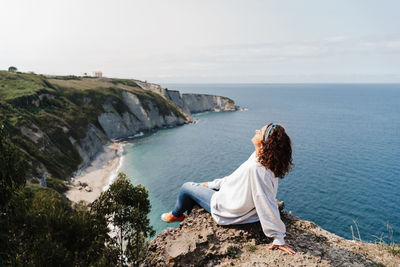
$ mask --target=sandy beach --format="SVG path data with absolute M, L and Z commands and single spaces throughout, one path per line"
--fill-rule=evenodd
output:
M 66 192 L 67 198 L 76 203 L 80 201 L 83 201 L 87 203 L 91 203 L 100 196 L 101 192 L 107 189 L 109 185 L 117 175 L 122 162 L 123 148 L 123 143 L 117 142 L 113 142 L 113 143 L 104 147 L 104 152 L 100 153 L 90 165 L 77 176 L 73 178 L 73 185 L 70 186 L 70 190 Z

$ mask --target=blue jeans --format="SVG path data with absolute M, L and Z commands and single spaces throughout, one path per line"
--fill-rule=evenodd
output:
M 175 207 L 171 213 L 176 217 L 181 217 L 185 211 L 189 215 L 194 205 L 197 204 L 204 208 L 208 212 L 210 213 L 210 203 L 212 195 L 217 191 L 210 189 L 203 186 L 199 183 L 189 182 L 185 182 L 182 186 L 179 193 L 177 201 Z

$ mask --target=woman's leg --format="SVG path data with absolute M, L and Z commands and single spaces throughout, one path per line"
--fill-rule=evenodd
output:
M 187 182 L 182 185 L 179 193 L 177 201 L 175 207 L 172 212 L 173 215 L 178 218 L 181 217 L 184 212 L 190 213 L 194 205 L 197 204 L 204 208 L 208 212 L 210 212 L 210 203 L 212 195 L 217 191 L 204 187 L 199 183 Z

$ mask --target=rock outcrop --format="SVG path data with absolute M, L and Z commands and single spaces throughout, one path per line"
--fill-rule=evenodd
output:
M 121 114 L 115 110 L 114 106 L 107 104 L 102 105 L 105 112 L 98 116 L 98 121 L 109 139 L 113 139 L 126 138 L 134 135 L 142 131 L 148 131 L 155 128 L 160 128 L 168 126 L 175 126 L 184 124 L 186 122 L 190 122 L 190 120 L 186 120 L 184 114 L 178 116 L 171 112 L 170 114 L 161 114 L 159 107 L 152 102 L 146 103 L 147 107 L 147 111 L 143 106 L 143 104 L 136 95 L 128 92 L 122 92 L 123 101 L 128 110 Z
M 286 242 L 292 245 L 297 252 L 294 256 L 279 250 L 268 250 L 268 245 L 273 241 L 264 235 L 259 222 L 250 224 L 225 226 L 217 225 L 209 214 L 201 208 L 194 208 L 191 214 L 176 229 L 170 228 L 166 229 L 150 242 L 144 266 L 400 266 L 400 258 L 391 254 L 383 245 L 357 242 L 345 239 L 326 231 L 312 222 L 301 220 L 281 211 L 281 217 L 287 228 Z
M 77 150 L 82 160 L 79 168 L 83 168 L 87 167 L 90 163 L 99 153 L 103 151 L 104 145 L 108 143 L 109 141 L 106 135 L 100 130 L 92 124 L 89 124 L 87 132 L 85 137 L 80 140 L 80 143 L 71 136 L 68 137 L 71 143 Z

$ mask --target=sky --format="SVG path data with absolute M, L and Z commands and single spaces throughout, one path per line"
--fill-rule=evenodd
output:
M 0 69 L 16 66 L 20 71 L 62 75 L 81 75 L 101 70 L 106 77 L 133 78 L 158 83 L 264 83 L 331 82 L 400 82 L 400 1 L 396 0 L 190 0 L 95 0 L 67 0 L 1 0 L 0 11 Z

